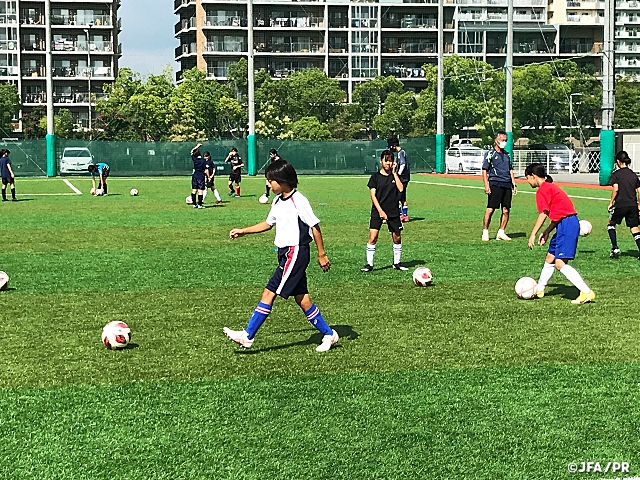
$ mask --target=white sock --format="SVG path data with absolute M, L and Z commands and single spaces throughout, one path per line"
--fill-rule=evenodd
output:
M 367 244 L 366 247 L 366 254 L 367 264 L 373 266 L 374 262 L 374 258 L 376 247 L 376 245 Z
M 207 189 L 203 190 L 203 201 L 206 197 L 207 193 Z
M 537 286 L 537 291 L 542 291 L 547 285 L 554 272 L 555 268 L 554 264 L 552 264 L 545 262 L 541 271 Z
M 399 244 L 393 244 L 393 248 L 394 264 L 396 264 L 400 263 L 402 254 L 402 245 L 401 243 Z
M 499 229 L 497 235 L 504 235 L 505 233 L 506 232 L 502 229 Z
M 574 268 L 567 264 L 565 264 L 559 271 L 575 286 L 583 293 L 587 293 L 590 292 L 590 289 L 584 281 L 580 275 Z
M 483 229 L 483 235 L 489 235 L 489 230 L 487 229 Z
M 218 189 L 214 189 L 214 193 L 213 191 L 215 197 L 217 201 L 221 201 L 221 198 L 218 191 L 216 190 Z

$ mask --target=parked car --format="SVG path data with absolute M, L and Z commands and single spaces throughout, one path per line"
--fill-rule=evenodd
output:
M 461 139 L 456 139 L 452 141 L 450 146 L 453 147 L 472 147 L 473 145 L 471 139 L 467 138 L 463 138 Z
M 550 173 L 574 173 L 578 171 L 578 166 L 574 161 L 576 156 L 574 151 L 564 144 L 533 144 L 529 146 L 529 150 L 537 152 L 532 156 L 532 161 L 541 163 L 547 167 Z M 570 163 L 572 166 L 570 170 Z
M 480 172 L 484 158 L 484 151 L 478 147 L 468 146 L 466 145 L 461 147 L 454 147 L 450 148 L 446 151 L 445 160 L 447 174 L 452 171 L 465 172 Z
M 65 147 L 60 158 L 59 169 L 59 173 L 63 174 L 74 173 L 88 173 L 88 166 L 93 163 L 93 156 L 88 148 L 84 147 Z

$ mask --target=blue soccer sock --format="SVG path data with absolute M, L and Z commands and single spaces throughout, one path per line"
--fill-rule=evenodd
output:
M 248 339 L 253 339 L 258 330 L 263 323 L 271 312 L 272 306 L 262 302 L 259 302 L 250 319 L 246 328 Z
M 318 308 L 315 304 L 311 304 L 313 305 L 306 311 L 304 313 L 310 323 L 318 330 L 325 335 L 332 335 L 333 331 L 323 318 Z
M 404 205 L 402 208 L 402 213 L 404 216 L 408 216 L 408 206 Z

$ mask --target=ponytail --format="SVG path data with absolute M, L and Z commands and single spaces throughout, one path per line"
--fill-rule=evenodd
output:
M 545 180 L 545 182 L 552 183 L 553 183 L 553 179 L 550 175 L 546 175 Z
M 628 166 L 631 162 L 631 160 L 627 152 L 623 150 L 621 150 L 616 154 L 615 159 L 624 164 Z

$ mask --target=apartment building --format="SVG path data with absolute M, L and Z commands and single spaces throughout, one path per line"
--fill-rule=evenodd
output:
M 115 80 L 121 48 L 118 42 L 118 35 L 121 29 L 120 21 L 117 16 L 120 0 L 94 1 L 90 0 L 62 1 L 50 0 L 50 23 L 46 24 L 45 5 L 44 0 L 0 0 L 0 82 L 11 82 L 17 84 L 23 104 L 23 114 L 40 105 L 45 105 L 47 100 L 46 85 L 47 75 L 52 76 L 55 109 L 66 108 L 70 110 L 75 124 L 81 128 L 89 128 L 95 115 L 92 108 L 96 101 L 102 97 L 104 84 Z M 46 39 L 48 35 L 51 40 L 52 58 L 52 71 L 46 71 Z

